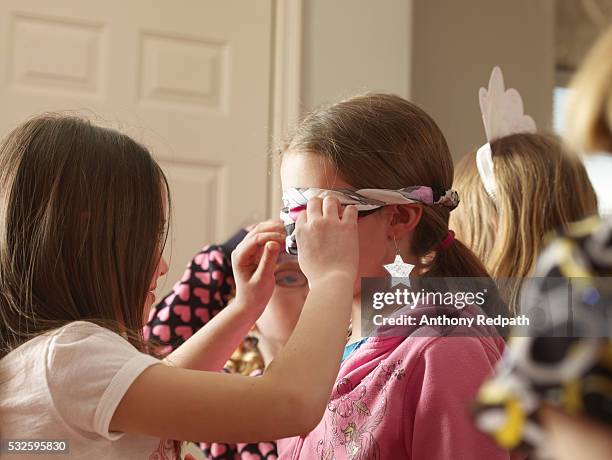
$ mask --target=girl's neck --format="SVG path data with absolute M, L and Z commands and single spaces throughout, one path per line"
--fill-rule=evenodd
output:
M 361 328 L 361 296 L 356 296 L 353 300 L 351 319 L 352 324 L 351 328 L 352 332 L 348 342 L 349 344 L 355 342 L 359 341 L 362 337 Z
M 284 343 L 280 340 L 275 340 L 259 333 L 255 327 L 250 334 L 258 339 L 258 349 L 262 356 L 266 367 L 267 367 L 274 358 L 280 351 L 284 347 Z M 348 341 L 349 344 L 358 341 L 362 338 L 361 329 L 361 299 L 359 295 L 353 299 L 351 319 L 352 329 L 351 336 Z

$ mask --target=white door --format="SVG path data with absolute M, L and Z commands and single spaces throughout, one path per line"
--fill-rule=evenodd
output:
M 148 145 L 170 178 L 174 210 L 172 241 L 171 271 L 159 291 L 167 291 L 180 276 L 186 263 L 202 244 L 218 241 L 243 224 L 265 217 L 267 196 L 269 120 L 272 35 L 272 0 L 51 0 L 0 0 L 0 135 L 32 115 L 49 110 L 77 110 L 92 114 L 104 124 L 116 126 Z

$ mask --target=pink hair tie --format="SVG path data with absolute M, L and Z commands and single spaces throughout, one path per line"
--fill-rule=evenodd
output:
M 437 252 L 445 249 L 452 244 L 455 238 L 455 233 L 454 231 L 449 229 L 447 234 L 445 237 L 433 250 Z

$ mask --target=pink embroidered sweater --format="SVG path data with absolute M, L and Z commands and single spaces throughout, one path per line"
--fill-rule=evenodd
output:
M 407 332 L 408 337 L 371 337 L 342 363 L 332 396 L 323 418 L 317 427 L 305 437 L 286 438 L 278 442 L 279 459 L 364 460 L 408 459 L 419 460 L 446 460 L 451 459 L 472 460 L 495 460 L 508 459 L 509 455 L 476 429 L 467 409 L 483 380 L 491 373 L 504 348 L 504 341 L 489 330 L 481 329 L 481 336 L 475 337 L 474 328 L 456 328 L 442 337 L 433 327 L 424 326 Z M 409 314 L 423 314 L 423 308 L 417 308 Z M 429 316 L 433 307 L 423 307 Z M 472 316 L 465 308 L 463 313 Z

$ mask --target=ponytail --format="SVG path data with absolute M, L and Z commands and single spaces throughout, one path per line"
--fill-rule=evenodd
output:
M 431 262 L 427 265 L 423 265 L 424 271 L 423 276 L 432 277 L 490 277 L 483 264 L 470 249 L 456 238 L 452 243 L 440 250 L 436 251 Z
M 421 220 L 415 230 L 411 249 L 413 254 L 420 258 L 420 262 L 417 268 L 422 276 L 433 277 L 489 277 L 487 270 L 478 257 L 463 243 L 454 237 L 454 231 L 448 229 L 450 209 L 442 206 L 424 206 Z M 448 235 L 452 232 L 452 237 L 449 242 Z

